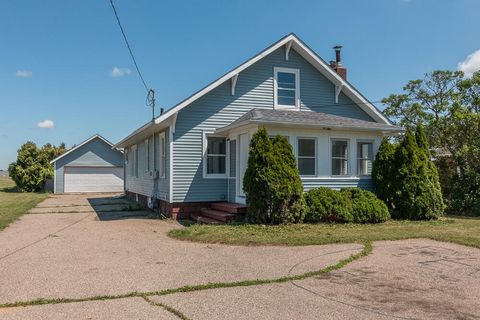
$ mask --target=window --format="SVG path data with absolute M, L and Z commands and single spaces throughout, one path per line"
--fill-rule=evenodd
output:
M 131 149 L 132 152 L 131 157 L 131 169 L 130 167 L 131 176 L 139 177 L 138 176 L 138 162 L 137 164 L 138 156 L 138 150 L 137 145 L 133 145 Z
M 206 173 L 209 175 L 222 175 L 226 174 L 226 139 L 221 137 L 207 137 L 206 166 L 207 164 Z
M 372 142 L 358 142 L 357 147 L 358 169 L 357 168 L 358 175 L 371 175 L 372 164 L 373 158 L 373 146 Z
M 344 175 L 348 175 L 348 140 L 332 140 L 332 175 L 337 175 L 341 176 Z
M 302 176 L 312 176 L 316 175 L 316 140 L 313 138 L 299 138 L 297 145 L 298 153 L 297 151 L 298 157 L 298 164 L 299 174 Z
M 161 178 L 165 178 L 165 174 L 166 170 L 165 171 L 166 165 L 166 147 L 165 138 L 165 134 L 164 132 L 160 134 L 159 135 L 159 175 Z
M 274 71 L 274 82 L 275 108 L 299 108 L 299 69 L 275 68 Z
M 146 164 L 145 169 L 147 172 L 150 171 L 150 146 L 149 139 L 146 139 L 145 142 L 145 158 Z

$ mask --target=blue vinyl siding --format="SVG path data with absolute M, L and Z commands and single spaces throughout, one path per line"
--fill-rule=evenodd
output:
M 234 96 L 231 95 L 231 83 L 227 81 L 183 109 L 178 113 L 174 138 L 173 185 L 173 202 L 192 201 L 224 201 L 227 197 L 227 185 L 228 179 L 203 179 L 203 133 L 212 133 L 215 129 L 228 125 L 252 108 L 273 108 L 274 102 L 273 83 L 274 67 L 296 68 L 300 70 L 300 97 L 302 110 L 308 110 L 333 114 L 370 121 L 374 120 L 344 95 L 340 93 L 339 104 L 335 104 L 335 86 L 316 69 L 292 49 L 290 53 L 289 61 L 285 61 L 284 51 L 282 47 L 240 73 L 238 79 Z
M 169 184 L 169 167 L 168 128 L 165 132 L 165 149 L 166 153 L 165 158 L 165 178 L 153 179 L 152 178 L 147 170 L 147 159 L 145 139 L 137 142 L 138 154 L 138 178 L 132 171 L 132 167 L 131 162 L 133 158 L 131 145 L 128 149 L 128 158 L 130 163 L 126 165 L 126 174 L 125 178 L 126 184 L 126 190 L 139 194 L 164 200 L 168 200 Z M 157 169 L 158 171 L 160 158 L 158 131 L 154 134 L 155 140 L 153 143 L 153 137 L 149 137 L 148 139 L 150 146 L 150 155 L 151 159 L 150 170 Z M 152 148 L 154 142 L 156 147 Z M 153 151 L 155 148 L 155 153 L 153 156 Z
M 123 153 L 117 150 L 112 149 L 112 147 L 99 138 L 95 138 L 79 148 L 59 159 L 56 163 L 55 181 L 56 189 L 56 193 L 64 193 L 64 166 L 89 167 L 123 167 Z

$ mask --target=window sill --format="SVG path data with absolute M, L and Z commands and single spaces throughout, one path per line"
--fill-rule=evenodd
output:
M 295 111 L 299 111 L 301 109 L 297 106 L 287 105 L 276 105 L 275 104 L 274 109 L 291 110 Z
M 227 175 L 225 174 L 207 174 L 202 177 L 205 179 L 227 179 Z

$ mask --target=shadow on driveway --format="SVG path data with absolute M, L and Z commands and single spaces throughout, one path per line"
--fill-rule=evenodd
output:
M 96 214 L 100 221 L 107 221 L 129 219 L 148 219 L 153 213 L 139 206 L 138 204 L 131 201 L 126 198 L 125 195 L 111 195 L 113 196 L 97 197 L 87 198 L 87 200 Z

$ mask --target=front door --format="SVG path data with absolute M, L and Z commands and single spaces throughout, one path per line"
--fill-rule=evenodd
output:
M 243 134 L 239 135 L 238 140 L 237 169 L 238 167 L 237 191 L 237 197 L 236 201 L 239 203 L 245 203 L 245 194 L 243 190 L 243 180 L 245 172 L 247 168 L 248 163 L 249 141 L 249 136 L 247 132 Z

